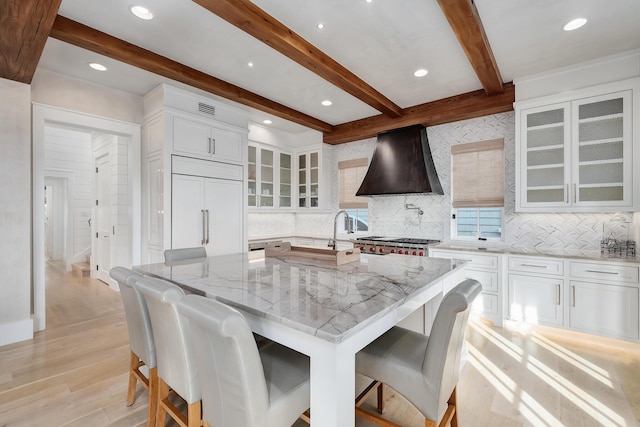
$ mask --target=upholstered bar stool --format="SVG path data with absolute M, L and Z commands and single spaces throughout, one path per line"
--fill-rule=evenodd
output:
M 276 427 L 291 426 L 310 405 L 309 357 L 273 342 L 259 349 L 244 316 L 236 310 L 219 302 L 198 295 L 188 295 L 178 302 L 178 309 L 190 322 L 198 367 L 201 376 L 203 413 L 206 424 L 215 427 Z
M 157 355 L 158 379 L 158 411 L 156 420 L 157 426 L 164 426 L 167 412 L 181 427 L 196 427 L 202 425 L 201 394 L 199 375 L 196 367 L 190 328 L 188 322 L 177 310 L 177 302 L 186 295 L 180 287 L 163 280 L 143 276 L 135 284 L 136 289 L 144 296 L 149 312 L 153 329 Z M 169 400 L 171 389 L 187 403 L 187 416 Z
M 387 384 L 411 402 L 426 417 L 425 426 L 448 425 L 457 426 L 456 390 L 465 331 L 472 303 L 482 290 L 480 283 L 468 278 L 445 295 L 436 315 L 430 337 L 395 326 L 356 354 L 356 371 L 375 380 L 356 401 L 356 414 L 378 425 L 385 426 L 398 426 L 373 413 L 359 407 L 370 391 L 377 389 L 379 394 L 382 384 Z M 377 411 L 382 412 L 382 400 L 379 395 Z
M 206 249 L 200 246 L 199 247 L 172 249 L 165 250 L 164 253 L 165 262 L 173 262 L 186 260 L 190 259 L 205 258 L 207 257 Z
M 127 405 L 131 406 L 135 400 L 136 383 L 140 382 L 149 394 L 148 417 L 148 427 L 155 426 L 155 421 L 157 409 L 157 387 L 158 383 L 155 345 L 148 311 L 144 297 L 132 286 L 141 275 L 123 267 L 115 267 L 110 270 L 110 276 L 118 282 L 126 317 L 129 338 L 130 354 L 129 381 L 128 386 Z M 149 370 L 148 378 L 139 370 L 145 364 Z

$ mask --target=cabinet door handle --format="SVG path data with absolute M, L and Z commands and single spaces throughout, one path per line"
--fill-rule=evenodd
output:
M 565 201 L 568 205 L 569 201 L 569 184 L 566 184 L 566 185 Z
M 201 210 L 202 216 L 202 238 L 201 243 L 203 246 L 206 242 L 205 235 L 205 210 L 203 209 Z
M 211 154 L 214 155 L 216 150 L 216 142 L 215 138 L 211 138 L 212 144 L 212 149 Z
M 618 272 L 601 271 L 595 270 L 586 270 L 586 272 L 592 273 L 605 274 L 613 275 L 617 275 L 620 273 Z
M 573 202 L 574 204 L 577 203 L 577 187 L 575 183 L 573 185 Z
M 206 244 L 209 244 L 209 239 L 210 231 L 209 224 L 210 220 L 209 209 L 205 210 L 206 214 Z
M 546 269 L 548 267 L 544 265 L 526 264 L 521 264 L 521 266 L 526 267 L 542 268 Z
M 575 307 L 575 302 L 576 304 L 575 297 L 575 286 L 571 286 L 571 306 L 574 307 Z
M 557 305 L 560 305 L 561 303 L 561 287 L 559 283 L 557 286 L 556 284 L 557 290 Z

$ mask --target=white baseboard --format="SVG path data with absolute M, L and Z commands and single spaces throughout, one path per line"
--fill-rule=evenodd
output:
M 29 318 L 21 321 L 8 321 L 0 323 L 0 346 L 31 339 L 33 338 L 33 320 Z

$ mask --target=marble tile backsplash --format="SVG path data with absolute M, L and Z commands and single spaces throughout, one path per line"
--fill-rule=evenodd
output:
M 551 213 L 545 214 L 515 213 L 515 112 L 508 112 L 426 128 L 431 150 L 445 195 L 408 195 L 371 197 L 369 201 L 370 234 L 399 237 L 432 238 L 451 243 L 451 180 L 450 147 L 455 144 L 502 138 L 505 143 L 505 183 L 504 244 L 516 247 L 533 248 L 599 250 L 604 222 L 609 221 L 614 214 Z M 338 210 L 338 161 L 366 157 L 370 159 L 374 151 L 375 138 L 334 146 L 331 174 L 332 213 L 298 214 L 267 214 L 249 213 L 249 236 L 283 234 L 312 235 L 331 235 L 333 225 L 333 214 Z M 411 203 L 421 208 L 425 214 L 419 216 L 416 210 L 405 210 L 406 203 Z M 640 220 L 634 216 L 633 221 L 638 224 Z M 631 222 L 631 214 L 625 214 Z

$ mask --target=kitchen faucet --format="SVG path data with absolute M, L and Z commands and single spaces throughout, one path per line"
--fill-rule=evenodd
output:
M 337 221 L 340 214 L 343 213 L 345 214 L 347 221 L 347 231 L 348 235 L 353 233 L 351 223 L 351 218 L 347 212 L 346 210 L 339 210 L 336 214 L 334 218 L 334 225 L 333 238 L 329 240 L 328 245 L 328 246 L 333 248 L 333 250 L 336 250 L 336 246 L 337 244 L 336 240 L 337 228 Z

